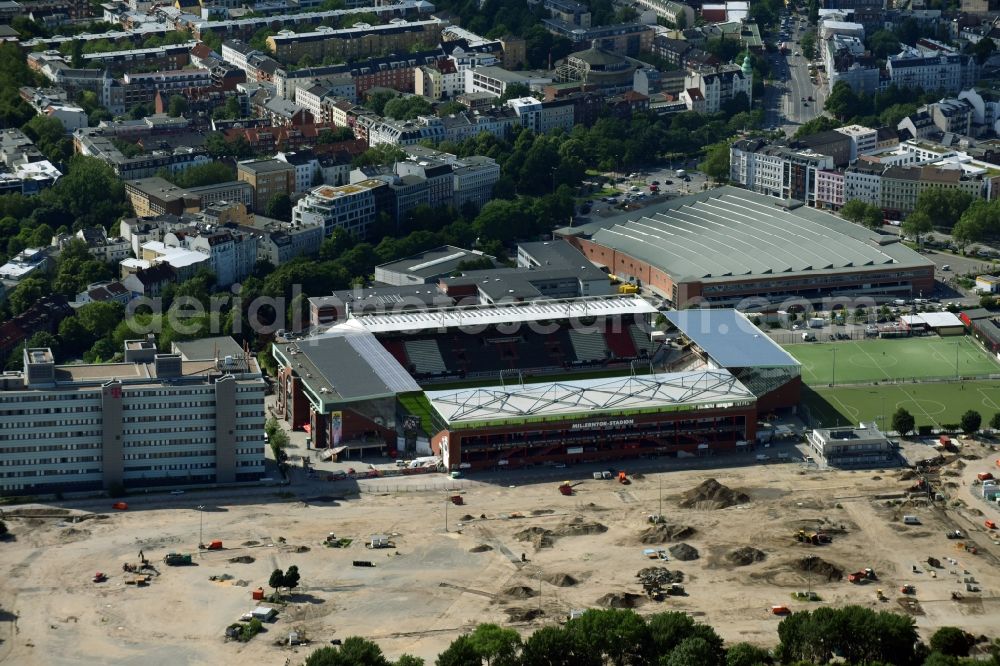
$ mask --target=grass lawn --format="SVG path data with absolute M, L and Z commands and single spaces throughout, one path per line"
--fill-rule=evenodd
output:
M 974 377 L 1000 373 L 1000 365 L 967 337 L 946 337 L 928 336 L 921 337 L 842 342 L 793 344 L 785 346 L 786 350 L 802 364 L 802 378 L 805 383 L 814 387 L 826 386 L 832 383 L 847 384 L 903 379 L 949 378 L 956 377 L 956 357 L 960 377 Z
M 902 406 L 914 416 L 917 425 L 958 424 L 964 412 L 971 409 L 980 412 L 985 425 L 995 413 L 1000 412 L 1000 381 L 962 381 L 945 383 L 901 384 L 856 387 L 816 388 L 803 387 L 803 403 L 810 411 L 814 424 L 825 427 L 856 425 L 862 421 L 875 421 L 882 427 L 884 417 L 884 428 L 891 429 L 891 415 Z

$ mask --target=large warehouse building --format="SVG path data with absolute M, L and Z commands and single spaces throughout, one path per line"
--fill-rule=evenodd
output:
M 933 292 L 934 264 L 898 241 L 898 236 L 880 234 L 818 210 L 737 188 L 727 186 L 557 231 L 559 235 L 581 250 L 590 260 L 622 278 L 632 278 L 680 310 L 697 304 L 752 310 L 788 307 L 790 301 L 812 304 L 828 299 L 867 297 L 883 300 Z

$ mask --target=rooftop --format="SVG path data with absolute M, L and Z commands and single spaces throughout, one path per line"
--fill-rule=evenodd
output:
M 350 401 L 392 396 L 399 393 L 420 391 L 419 386 L 392 355 L 381 345 L 371 333 L 339 327 L 326 334 L 303 340 L 274 346 L 275 355 L 305 383 L 307 396 L 314 402 L 333 401 Z
M 478 260 L 484 258 L 491 259 L 493 258 L 481 253 L 449 245 L 445 245 L 398 260 L 377 266 L 375 269 L 415 275 L 424 279 L 452 273 L 462 262 Z
M 743 314 L 733 309 L 697 309 L 664 312 L 665 317 L 720 365 L 727 368 L 800 366 L 799 362 L 759 329 Z
M 423 311 L 365 315 L 352 318 L 335 328 L 347 327 L 378 333 L 442 329 L 464 327 L 482 327 L 513 322 L 524 322 L 550 320 L 560 320 L 640 314 L 655 314 L 658 309 L 637 295 L 616 295 L 614 296 L 513 302 L 440 308 Z
M 429 391 L 425 394 L 434 410 L 450 425 L 503 420 L 523 421 L 548 417 L 563 419 L 577 417 L 582 419 L 599 418 L 603 414 L 612 413 L 625 415 L 629 412 L 656 411 L 703 406 L 728 407 L 738 403 L 749 404 L 756 400 L 753 394 L 727 370 L 705 370 L 696 372 L 666 373 L 641 376 L 571 380 L 560 382 L 505 386 L 492 386 L 473 389 Z
M 868 270 L 878 266 L 922 267 L 932 263 L 904 245 L 827 213 L 806 207 L 785 208 L 776 199 L 728 185 L 576 227 L 558 229 L 560 235 L 589 235 L 594 242 L 610 247 L 662 269 L 677 281 L 726 281 L 742 276 L 785 275 Z

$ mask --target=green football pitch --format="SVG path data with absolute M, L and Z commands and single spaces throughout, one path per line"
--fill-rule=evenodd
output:
M 899 380 L 965 377 L 982 377 L 993 374 L 1000 374 L 1000 365 L 972 341 L 964 336 L 946 337 L 919 337 L 821 343 L 805 343 L 789 345 L 783 347 L 802 364 L 803 382 L 814 387 Z
M 955 382 L 908 383 L 828 388 L 803 387 L 803 406 L 808 409 L 814 425 L 824 427 L 842 426 L 874 421 L 885 428 L 890 430 L 892 414 L 901 407 L 909 411 L 918 425 L 940 426 L 959 423 L 962 415 L 969 410 L 978 411 L 983 417 L 984 425 L 995 413 L 1000 412 L 1000 381 L 964 381 Z

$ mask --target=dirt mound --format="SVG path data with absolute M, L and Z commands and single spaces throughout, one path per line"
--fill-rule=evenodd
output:
M 725 559 L 730 563 L 737 566 L 746 566 L 766 559 L 766 555 L 763 551 L 750 547 L 743 547 L 725 554 Z
M 901 472 L 898 477 L 900 481 L 904 481 L 913 479 L 917 476 L 915 471 L 907 469 Z
M 652 582 L 661 585 L 666 585 L 674 583 L 682 583 L 684 579 L 684 575 L 682 571 L 676 570 L 671 570 L 665 567 L 650 567 L 639 570 L 636 575 L 642 583 Z
M 63 529 L 60 533 L 60 538 L 64 541 L 72 541 L 89 537 L 92 533 L 88 530 L 75 528 L 73 527 Z
M 521 585 L 523 586 L 512 586 L 507 588 L 502 591 L 503 595 L 511 598 L 524 599 L 531 598 L 537 595 L 537 591 L 529 587 Z
M 665 524 L 662 523 L 653 525 L 641 532 L 638 538 L 639 544 L 661 544 L 686 539 L 691 537 L 696 533 L 695 529 L 689 526 Z
M 554 539 L 552 531 L 538 526 L 533 526 L 515 533 L 514 536 L 518 541 L 529 542 L 537 549 L 552 547 Z
M 670 547 L 667 551 L 676 559 L 682 561 L 688 561 L 698 559 L 699 555 L 698 550 L 686 543 L 681 543 Z
M 616 608 L 627 609 L 634 608 L 642 604 L 645 599 L 639 594 L 616 592 L 618 593 L 608 593 L 601 597 L 596 601 L 597 605 L 608 608 Z
M 577 585 L 579 581 L 575 578 L 565 573 L 556 573 L 552 574 L 547 574 L 541 577 L 543 580 L 557 587 L 571 587 Z
M 294 552 L 299 553 L 305 553 L 310 551 L 311 550 L 309 546 L 301 545 L 301 546 L 296 547 Z
M 250 564 L 255 562 L 255 558 L 250 556 L 245 555 L 243 556 L 234 557 L 229 559 L 229 562 L 234 563 L 239 563 Z
M 536 509 L 531 511 L 531 515 L 538 516 L 542 515 L 546 515 L 554 513 L 554 510 L 550 509 Z
M 508 616 L 508 621 L 513 622 L 528 622 L 544 615 L 543 610 L 536 608 L 507 608 L 503 610 Z
M 841 580 L 843 577 L 843 570 L 835 565 L 818 557 L 813 556 L 797 560 L 794 564 L 795 568 L 800 571 L 806 573 L 813 573 L 822 576 L 831 581 L 836 580 Z
M 720 509 L 750 501 L 749 496 L 744 493 L 738 493 L 720 483 L 711 477 L 694 488 L 682 494 L 682 499 L 679 505 L 683 508 L 706 509 Z
M 595 521 L 587 521 L 578 516 L 565 523 L 558 526 L 552 532 L 554 536 L 575 536 L 601 534 L 607 532 L 608 528 L 604 525 Z
M 469 514 L 464 514 L 460 519 L 460 521 L 465 522 L 471 521 L 475 519 L 474 516 L 473 516 Z
M 246 541 L 241 544 L 244 547 L 256 546 L 260 544 L 260 541 L 251 540 L 250 541 Z
M 477 553 L 482 552 L 492 551 L 493 547 L 486 544 L 479 544 L 479 545 L 472 547 L 469 552 Z

